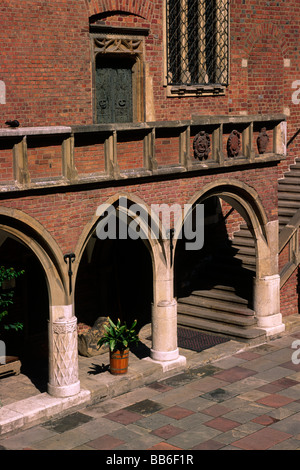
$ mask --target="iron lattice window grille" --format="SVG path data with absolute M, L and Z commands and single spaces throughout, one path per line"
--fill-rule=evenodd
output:
M 174 86 L 204 86 L 215 85 L 226 86 L 228 82 L 228 34 L 229 12 L 229 0 L 167 0 L 167 84 Z

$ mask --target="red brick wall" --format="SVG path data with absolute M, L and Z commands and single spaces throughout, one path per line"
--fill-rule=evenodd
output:
M 231 240 L 234 238 L 234 234 L 239 231 L 240 227 L 241 224 L 245 224 L 245 222 L 241 215 L 225 201 L 222 201 L 222 213 L 223 219 L 225 223 L 226 228 L 229 239 Z
M 280 302 L 281 312 L 283 316 L 293 315 L 299 313 L 299 289 L 298 270 L 295 271 L 286 283 L 281 289 L 280 296 Z
M 56 138 L 53 143 L 53 138 L 49 139 L 46 137 L 37 137 L 27 136 L 27 143 L 28 169 L 32 179 L 50 177 L 58 177 L 62 175 L 62 141 L 60 138 Z
M 13 154 L 13 150 L 12 150 L 15 143 L 15 141 L 9 140 L 0 140 L 1 155 L 0 162 L 0 182 L 2 183 L 10 181 L 10 183 L 13 179 L 13 160 L 12 156 Z
M 93 105 L 91 55 L 89 32 L 89 17 L 96 15 L 93 20 L 99 19 L 106 25 L 149 28 L 149 35 L 145 39 L 145 58 L 153 85 L 155 120 L 169 120 L 190 119 L 193 114 L 229 115 L 288 112 L 287 140 L 291 139 L 300 126 L 300 104 L 292 103 L 293 83 L 300 78 L 299 33 L 300 4 L 298 0 L 274 1 L 257 0 L 253 2 L 234 0 L 230 1 L 230 82 L 224 96 L 168 98 L 164 86 L 163 0 L 138 0 L 134 2 L 126 0 L 25 0 L 1 0 L 0 11 L 1 43 L 1 59 L 0 78 L 6 85 L 6 103 L 0 105 L 0 127 L 4 127 L 7 119 L 19 119 L 22 126 L 67 125 L 84 125 L 93 123 Z M 29 196 L 3 201 L 2 205 L 19 208 L 39 220 L 58 242 L 64 252 L 74 248 L 84 225 L 90 220 L 98 205 L 118 190 L 112 188 L 70 192 L 40 196 Z M 242 172 L 227 172 L 226 176 L 244 181 L 257 190 L 270 220 L 277 219 L 277 180 L 299 154 L 300 134 L 288 148 L 287 159 L 276 168 L 259 168 Z M 205 184 L 220 177 L 215 175 L 207 175 L 202 177 L 184 178 L 119 187 L 140 196 L 147 203 L 185 203 Z M 60 175 L 59 146 L 43 146 L 40 151 L 32 150 L 29 141 L 28 159 L 32 177 Z M 102 142 L 84 148 L 77 139 L 75 143 L 75 163 L 80 174 L 103 170 Z M 171 142 L 164 137 L 156 155 L 159 163 L 175 163 L 178 154 L 172 146 L 176 139 Z M 0 181 L 13 179 L 11 149 L 1 146 Z M 132 143 L 121 142 L 120 168 L 125 169 L 128 164 L 126 153 L 131 152 L 131 167 L 139 167 L 142 160 L 141 150 L 132 153 Z M 295 289 L 295 279 L 291 278 L 282 292 L 286 299 Z
M 137 183 L 129 186 L 125 184 L 116 188 L 106 188 L 56 194 L 22 197 L 15 199 L 3 201 L 1 205 L 19 209 L 37 219 L 54 238 L 60 246 L 63 252 L 74 250 L 79 237 L 85 225 L 91 220 L 100 204 L 106 202 L 108 198 L 121 191 L 125 191 L 139 197 L 147 204 L 188 204 L 191 199 L 204 185 L 223 177 L 223 175 L 206 175 L 202 177 L 186 178 L 154 182 Z M 276 186 L 277 178 L 276 167 L 268 169 L 268 178 L 265 177 L 266 169 L 255 169 L 244 172 L 240 171 L 227 173 L 226 177 L 244 182 L 255 188 L 260 196 L 269 221 L 277 218 L 277 192 L 273 190 Z
M 75 166 L 77 171 L 80 176 L 92 173 L 100 173 L 105 171 L 104 142 L 105 138 L 102 136 L 93 136 L 89 135 L 88 137 L 77 134 L 74 140 L 74 160 Z
M 294 0 L 289 0 L 284 3 L 271 1 L 267 7 L 265 0 L 258 0 L 253 3 L 232 0 L 230 8 L 230 84 L 224 96 L 214 97 L 167 98 L 163 82 L 164 73 L 163 68 L 164 53 L 163 42 L 163 0 L 129 2 L 120 0 L 113 3 L 96 0 L 54 0 L 50 1 L 30 0 L 1 0 L 0 22 L 2 42 L 0 79 L 6 83 L 6 104 L 0 105 L 0 126 L 4 126 L 5 119 L 17 117 L 23 126 L 75 124 L 92 124 L 92 86 L 91 57 L 89 37 L 89 16 L 97 14 L 103 24 L 119 26 L 141 26 L 150 28 L 149 35 L 145 40 L 145 59 L 148 65 L 153 83 L 154 106 L 157 120 L 176 119 L 189 119 L 192 114 L 229 114 L 271 112 L 283 112 L 286 107 L 290 108 L 288 138 L 293 135 L 299 122 L 299 106 L 292 103 L 292 83 L 299 78 L 299 38 L 297 34 L 300 14 L 300 4 Z M 288 68 L 283 66 L 284 58 L 290 61 Z

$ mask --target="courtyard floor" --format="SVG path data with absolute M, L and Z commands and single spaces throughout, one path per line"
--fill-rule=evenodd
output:
M 146 450 L 150 451 L 225 450 L 300 450 L 300 368 L 297 342 L 300 338 L 300 326 L 297 318 L 295 323 L 287 326 L 286 332 L 279 337 L 261 345 L 250 347 L 231 341 L 199 353 L 185 350 L 179 352 L 187 357 L 187 368 L 162 374 L 161 369 L 145 358 L 132 355 L 130 371 L 122 380 L 112 376 L 107 369 L 107 360 L 105 355 L 90 359 L 80 357 L 80 371 L 83 394 L 89 392 L 89 402 L 73 403 L 73 407 L 67 407 L 56 414 L 40 417 L 37 423 L 29 422 L 0 436 L 1 449 L 31 450 Z M 10 401 L 15 397 L 15 402 L 5 404 L 0 410 L 0 421 L 4 426 L 3 412 L 16 409 L 14 405 L 22 395 L 17 386 L 12 386 L 12 379 L 22 382 L 22 375 L 0 380 L 0 396 L 2 396 L 5 382 L 10 389 Z M 30 395 L 32 385 L 24 378 L 23 385 Z M 36 391 L 26 400 L 35 400 Z

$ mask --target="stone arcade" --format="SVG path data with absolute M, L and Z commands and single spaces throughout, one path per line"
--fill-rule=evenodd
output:
M 49 365 L 47 372 L 48 393 L 55 397 L 72 397 L 80 392 L 78 368 L 78 323 L 93 326 L 97 318 L 117 315 L 128 321 L 135 316 L 141 327 L 152 324 L 150 359 L 169 367 L 185 363 L 185 358 L 180 355 L 177 340 L 178 325 L 257 344 L 281 333 L 284 329 L 283 317 L 298 314 L 298 282 L 300 205 L 298 148 L 299 106 L 291 99 L 299 60 L 295 52 L 299 45 L 293 32 L 300 8 L 291 0 L 275 9 L 258 0 L 257 7 L 226 0 L 198 1 L 196 12 L 185 1 L 163 0 L 125 1 L 91 0 L 19 1 L 3 2 L 0 20 L 4 47 L 1 53 L 5 66 L 0 72 L 0 259 L 3 264 L 24 267 L 26 275 L 18 280 L 13 315 L 25 323 L 20 355 L 31 365 L 33 358 L 47 358 Z M 150 209 L 161 204 L 193 207 L 194 224 L 197 205 L 204 205 L 204 246 L 198 250 L 186 250 L 185 242 Z M 110 204 L 127 227 L 135 220 L 138 206 L 145 212 L 140 228 L 144 236 L 134 240 L 99 240 L 96 230 L 103 213 L 98 208 Z M 5 126 L 7 119 L 18 119 L 20 126 L 14 129 Z M 121 203 L 122 197 L 130 202 L 125 209 Z M 21 40 L 22 54 L 15 44 Z M 158 236 L 151 237 L 152 228 Z

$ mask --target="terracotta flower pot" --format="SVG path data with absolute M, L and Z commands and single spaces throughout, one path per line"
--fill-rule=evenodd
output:
M 128 348 L 124 350 L 122 350 L 110 351 L 110 370 L 111 374 L 116 375 L 124 374 L 127 373 L 128 369 L 129 355 L 129 348 Z

